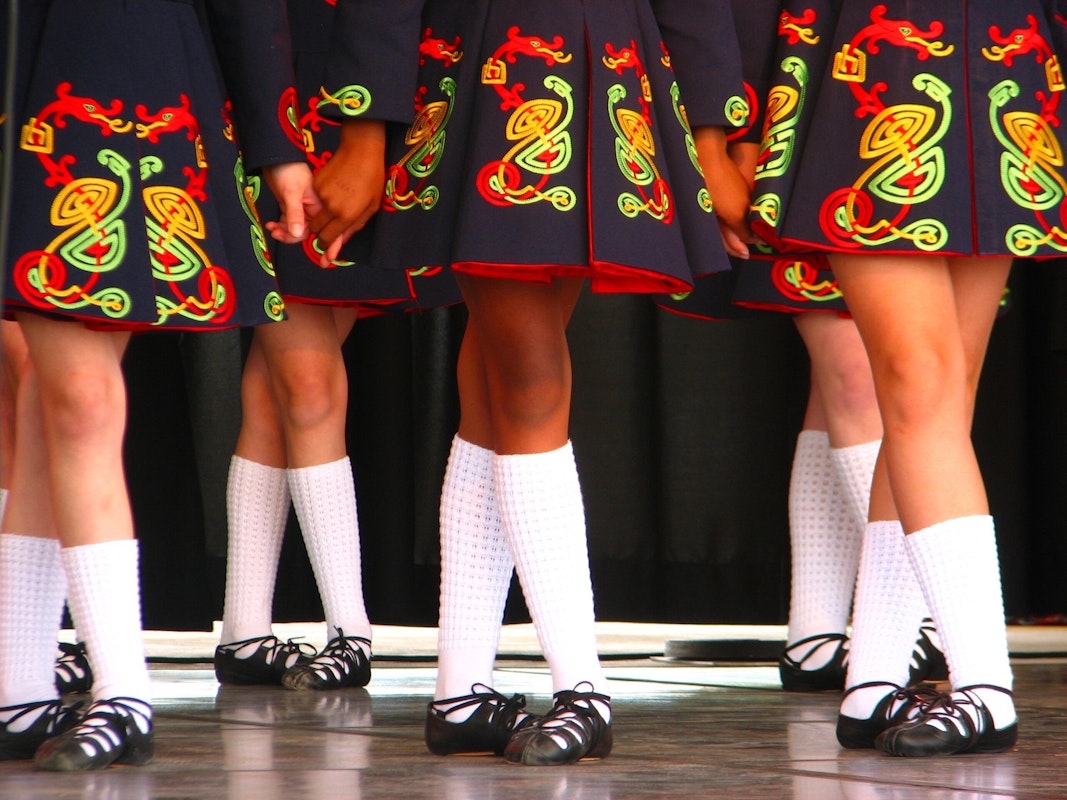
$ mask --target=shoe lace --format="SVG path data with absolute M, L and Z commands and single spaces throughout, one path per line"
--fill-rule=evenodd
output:
M 0 732 L 7 728 L 17 728 L 21 731 L 36 724 L 43 717 L 49 717 L 46 732 L 51 733 L 58 729 L 70 715 L 75 715 L 82 706 L 80 702 L 70 706 L 64 706 L 60 700 L 48 700 L 0 708 Z M 28 715 L 33 715 L 27 724 L 16 724 Z M 13 712 L 8 717 L 7 712 Z
M 940 700 L 943 694 L 930 684 L 919 684 L 911 687 L 903 687 L 893 692 L 893 702 L 890 706 L 891 710 L 896 708 L 896 713 L 900 713 L 902 708 L 907 708 L 906 715 L 909 719 L 916 718 L 932 705 Z M 891 712 L 890 716 L 896 716 Z
M 151 707 L 142 701 L 132 698 L 120 697 L 92 703 L 78 724 L 67 735 L 82 748 L 86 755 L 93 756 L 113 750 L 124 745 L 129 734 L 134 728 L 143 734 L 151 731 Z
M 471 685 L 472 693 L 468 695 L 434 702 L 431 707 L 436 715 L 443 718 L 454 712 L 474 706 L 489 708 L 488 722 L 494 729 L 506 732 L 513 732 L 522 720 L 530 719 L 531 715 L 525 711 L 526 695 L 518 694 L 508 697 L 484 684 L 479 683 Z
M 981 731 L 983 718 L 987 713 L 981 701 L 963 692 L 939 693 L 922 708 L 921 714 L 916 718 L 916 723 L 931 725 L 947 731 L 952 727 L 956 728 L 960 734 L 968 738 Z M 973 709 L 973 714 L 966 709 Z
M 65 684 L 69 684 L 86 679 L 90 676 L 91 670 L 84 645 L 80 643 L 58 642 L 59 652 L 55 665 L 56 672 L 59 673 L 61 682 Z
M 787 662 L 796 669 L 804 669 L 805 662 L 826 646 L 836 641 L 837 645 L 836 650 L 841 651 L 841 665 L 847 665 L 848 661 L 849 644 L 848 637 L 842 633 L 826 633 L 811 636 L 800 639 L 786 647 L 782 657 Z M 804 647 L 808 646 L 799 658 L 795 658 L 792 653 Z M 833 661 L 834 657 L 832 653 L 827 662 Z
M 298 641 L 299 637 L 287 639 L 284 643 L 274 637 L 271 638 L 275 638 L 275 644 L 270 647 L 271 653 L 271 658 L 270 663 L 273 663 L 276 658 L 283 657 L 286 662 L 286 666 L 290 666 L 288 660 L 294 656 L 309 658 L 313 658 L 317 652 L 314 646 L 308 642 Z
M 366 657 L 364 653 L 369 651 L 371 642 L 368 638 L 357 636 L 346 636 L 341 628 L 336 628 L 338 635 L 330 640 L 320 653 L 304 666 L 321 677 L 335 680 L 339 680 L 346 676 L 357 668 L 361 656 Z M 360 646 L 366 644 L 366 651 Z
M 537 724 L 544 733 L 554 738 L 559 746 L 565 749 L 588 742 L 598 735 L 601 728 L 607 724 L 604 718 L 593 703 L 599 703 L 606 707 L 610 707 L 610 696 L 592 691 L 592 685 L 584 681 L 573 690 L 563 690 L 555 694 L 553 706 L 547 715 Z M 588 686 L 590 690 L 581 690 L 582 686 Z

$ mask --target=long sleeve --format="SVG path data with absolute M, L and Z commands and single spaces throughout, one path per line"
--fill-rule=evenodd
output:
M 739 121 L 734 115 L 737 105 L 734 100 L 743 97 L 741 54 L 736 34 L 730 0 L 652 0 L 651 4 L 656 17 L 677 78 L 691 127 L 709 126 L 738 127 Z
M 323 87 L 323 100 L 320 104 L 320 113 L 335 118 L 364 118 L 406 123 L 412 119 L 418 67 L 418 51 L 425 0 L 337 0 L 336 18 Z
M 781 6 L 780 0 L 732 0 L 733 17 L 740 49 L 743 77 L 750 100 L 751 114 L 748 125 L 740 139 L 747 141 L 758 141 L 761 136 L 766 109 L 766 101 L 773 72 L 778 23 Z
M 234 122 L 246 167 L 256 169 L 273 164 L 304 160 L 300 138 L 288 113 L 295 82 L 289 29 L 285 0 L 207 0 L 207 8 L 211 31 L 227 88 L 234 106 Z

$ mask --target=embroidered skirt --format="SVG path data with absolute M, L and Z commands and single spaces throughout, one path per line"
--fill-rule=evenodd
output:
M 754 229 L 781 249 L 958 255 L 1055 256 L 1067 251 L 1064 217 L 1066 178 L 1061 103 L 1067 98 L 1061 64 L 1067 30 L 1046 1 L 1022 0 L 1006 3 L 995 0 L 889 0 L 878 2 L 783 2 L 775 78 L 770 94 L 754 197 Z
M 282 294 L 286 301 L 358 307 L 362 318 L 389 310 L 447 305 L 461 301 L 455 281 L 448 269 L 400 271 L 370 268 L 370 250 L 376 218 L 348 242 L 330 269 L 318 266 L 322 248 L 313 236 L 300 245 L 283 245 L 272 242 L 272 254 Z M 296 91 L 292 106 L 280 109 L 283 114 L 293 110 L 302 130 L 309 163 L 315 172 L 332 156 L 339 140 L 339 122 L 319 114 L 318 103 L 335 11 L 333 0 L 290 0 L 288 4 L 295 59 Z M 264 219 L 277 218 L 278 205 L 268 193 L 259 204 Z M 421 299 L 415 297 L 416 285 L 421 292 Z
M 55 0 L 50 6 L 18 119 L 18 147 L 11 155 L 14 193 L 4 301 L 7 311 L 26 309 L 120 329 L 213 329 L 257 324 L 282 318 L 283 306 L 253 201 L 261 182 L 247 179 L 235 143 L 213 53 L 195 7 L 189 2 L 98 0 Z
M 384 209 L 378 217 L 373 262 L 405 269 L 443 266 L 476 275 L 542 282 L 553 276 L 589 277 L 593 292 L 687 291 L 694 276 L 729 269 L 695 157 L 683 104 L 655 18 L 645 0 L 611 3 L 562 3 L 472 2 L 458 15 L 453 4 L 427 4 L 414 124 L 395 132 Z

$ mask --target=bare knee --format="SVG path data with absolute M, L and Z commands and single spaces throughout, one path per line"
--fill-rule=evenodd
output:
M 513 428 L 535 430 L 544 426 L 568 411 L 570 399 L 570 380 L 567 366 L 556 358 L 531 356 L 513 360 L 494 380 L 496 388 L 492 405 L 494 423 L 499 422 Z
M 103 375 L 96 371 L 74 370 L 59 381 L 40 383 L 40 400 L 44 424 L 52 439 L 70 447 L 120 438 L 125 428 L 126 404 L 125 386 L 121 375 Z
M 291 362 L 272 369 L 272 379 L 276 395 L 280 406 L 279 410 L 287 427 L 299 430 L 315 428 L 345 416 L 347 403 L 347 377 L 339 354 L 335 357 L 331 356 L 311 355 L 301 359 L 299 364 Z
M 877 369 L 876 376 L 884 424 L 887 431 L 908 432 L 934 424 L 940 425 L 962 417 L 967 407 L 965 369 L 961 359 L 954 354 L 931 346 L 917 352 L 890 355 Z

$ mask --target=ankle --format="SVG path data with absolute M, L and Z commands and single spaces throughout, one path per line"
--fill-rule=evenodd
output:
M 880 703 L 890 694 L 899 691 L 900 687 L 887 682 L 877 682 L 866 684 L 860 684 L 849 689 L 842 698 L 840 710 L 841 715 L 855 719 L 865 720 L 870 718 Z M 890 711 L 890 716 L 897 709 L 893 707 Z
M 952 693 L 958 696 L 962 695 L 985 707 L 992 719 L 994 728 L 999 730 L 1014 724 L 1017 719 L 1012 693 L 1008 690 L 993 686 L 966 687 Z M 976 708 L 966 704 L 964 707 L 978 725 Z

